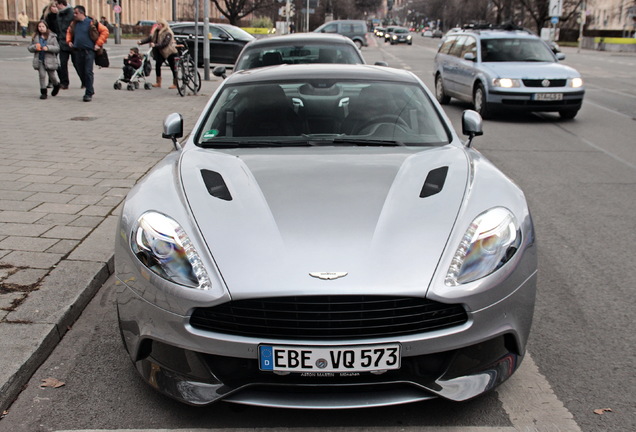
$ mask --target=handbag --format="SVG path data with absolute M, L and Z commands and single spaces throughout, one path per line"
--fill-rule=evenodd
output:
M 109 67 L 110 64 L 107 52 L 107 50 L 102 48 L 98 51 L 96 51 L 95 58 L 95 64 L 98 66 L 106 68 Z

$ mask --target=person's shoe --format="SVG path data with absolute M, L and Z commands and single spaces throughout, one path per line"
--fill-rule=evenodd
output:
M 156 82 L 157 83 L 151 85 L 153 86 L 151 87 L 160 88 L 162 84 L 162 79 L 161 77 L 157 77 Z
M 42 91 L 41 92 L 40 99 L 47 99 L 47 89 L 45 88 L 40 90 Z
M 83 101 L 86 102 L 90 102 L 92 100 L 92 96 L 86 95 L 83 97 Z
M 61 86 L 58 84 L 53 86 L 53 89 L 51 93 L 52 96 L 56 96 L 59 92 Z
M 173 79 L 173 84 L 167 88 L 171 89 L 176 89 L 178 84 L 178 80 L 177 79 Z

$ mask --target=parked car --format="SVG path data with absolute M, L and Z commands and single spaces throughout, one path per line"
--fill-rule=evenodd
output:
M 156 390 L 192 406 L 222 401 L 252 405 L 294 408 L 355 408 L 406 403 L 440 397 L 460 402 L 491 390 L 513 374 L 524 357 L 533 313 L 537 273 L 537 253 L 531 216 L 522 191 L 469 144 L 482 131 L 481 120 L 475 111 L 466 111 L 461 122 L 469 141 L 463 142 L 420 79 L 409 71 L 365 65 L 302 64 L 259 68 L 233 74 L 221 83 L 183 143 L 176 141 L 186 133 L 179 113 L 166 117 L 162 136 L 173 140 L 175 149 L 132 189 L 122 205 L 116 237 L 117 316 L 125 348 L 140 375 Z
M 203 23 L 199 23 L 197 32 L 198 36 L 198 66 L 204 65 L 203 54 L 203 40 L 209 40 L 210 52 L 210 64 L 220 64 L 233 65 L 244 46 L 256 38 L 238 27 L 227 24 L 209 24 L 209 35 L 203 36 Z M 175 35 L 175 39 L 178 43 L 187 44 L 191 54 L 194 55 L 194 46 L 195 22 L 178 22 L 169 24 Z
M 475 109 L 485 118 L 490 117 L 498 109 L 513 110 L 558 112 L 563 119 L 573 119 L 581 107 L 585 91 L 581 75 L 574 68 L 558 63 L 566 56 L 561 53 L 554 54 L 545 42 L 532 33 L 522 30 L 502 30 L 494 29 L 480 30 L 472 29 L 457 31 L 447 34 L 436 55 L 434 63 L 434 72 L 437 100 L 443 104 L 448 103 L 451 97 L 473 103 Z
M 365 62 L 360 52 L 352 40 L 344 36 L 335 34 L 299 33 L 257 39 L 246 45 L 240 54 L 234 67 L 234 72 L 249 69 L 280 64 L 332 63 L 351 64 L 364 64 Z M 213 71 L 214 75 L 226 78 L 226 70 L 225 66 L 218 66 Z M 375 62 L 377 64 L 386 66 L 386 62 Z
M 395 27 L 390 34 L 389 41 L 392 45 L 401 43 L 405 43 L 412 46 L 412 36 L 407 28 L 401 27 Z
M 325 23 L 313 31 L 315 32 L 320 33 L 336 33 L 348 37 L 353 40 L 353 41 L 359 49 L 368 45 L 366 38 L 367 28 L 366 22 L 363 20 L 336 20 Z

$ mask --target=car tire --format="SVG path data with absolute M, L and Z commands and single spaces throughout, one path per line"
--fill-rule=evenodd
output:
M 362 42 L 359 40 L 354 40 L 354 43 L 359 50 L 361 50 L 363 46 Z
M 412 42 L 409 42 L 408 45 L 411 46 L 412 44 Z
M 449 103 L 451 98 L 447 95 L 446 95 L 444 90 L 443 81 L 440 74 L 437 74 L 435 80 L 435 92 L 436 98 L 440 104 L 445 105 Z
M 483 119 L 489 118 L 491 114 L 487 104 L 486 93 L 482 83 L 478 83 L 474 90 L 473 95 L 473 102 L 474 110 L 480 114 Z
M 574 119 L 578 112 L 578 110 L 560 110 L 559 113 L 561 119 L 566 120 Z

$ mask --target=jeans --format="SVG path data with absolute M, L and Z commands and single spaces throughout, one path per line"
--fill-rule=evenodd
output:
M 91 96 L 94 94 L 93 81 L 94 81 L 93 68 L 95 57 L 95 51 L 92 49 L 77 49 L 75 52 L 75 66 L 83 85 L 85 86 L 85 96 Z
M 72 58 L 72 53 L 69 51 L 60 50 L 59 55 L 58 53 L 60 63 L 60 67 L 58 69 L 58 73 L 61 85 L 68 87 L 70 83 L 69 79 L 68 66 L 69 57 L 71 57 L 71 61 L 75 62 Z

